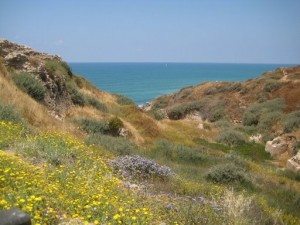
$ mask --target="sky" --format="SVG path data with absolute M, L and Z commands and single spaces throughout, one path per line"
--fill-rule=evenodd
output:
M 30 46 L 37 50 L 59 55 L 69 62 L 207 62 L 230 63 L 282 63 L 300 64 L 300 0 L 159 0 L 68 0 L 23 0 L 0 0 L 0 37 L 15 42 Z

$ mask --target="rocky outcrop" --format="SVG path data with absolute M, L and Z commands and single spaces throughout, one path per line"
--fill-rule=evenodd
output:
M 52 55 L 38 52 L 29 47 L 22 45 L 17 44 L 6 40 L 0 40 L 0 56 L 3 60 L 3 63 L 6 67 L 11 68 L 18 73 L 19 72 L 24 72 L 29 73 L 33 75 L 42 82 L 46 89 L 46 94 L 43 100 L 43 103 L 48 106 L 49 109 L 53 111 L 57 114 L 62 115 L 71 104 L 71 100 L 68 91 L 66 87 L 66 77 L 64 74 L 57 72 L 51 72 L 47 70 L 46 63 L 49 61 L 53 61 L 59 64 L 63 63 L 62 59 L 56 55 Z
M 300 173 L 300 150 L 297 154 L 288 160 L 286 165 L 287 169 L 291 170 L 295 172 Z
M 287 154 L 290 157 L 294 156 L 296 153 L 296 146 L 297 142 L 295 136 L 286 134 L 275 138 L 271 141 L 266 142 L 265 151 L 270 153 L 272 157 L 276 157 L 275 158 L 279 157 L 283 154 Z

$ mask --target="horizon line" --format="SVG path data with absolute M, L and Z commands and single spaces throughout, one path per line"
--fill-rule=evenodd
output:
M 274 63 L 270 62 L 266 63 L 246 62 L 199 62 L 181 61 L 65 61 L 68 63 L 153 63 L 172 64 L 253 64 L 258 65 L 256 64 L 267 65 L 293 65 L 295 66 L 300 65 L 300 61 L 299 63 Z

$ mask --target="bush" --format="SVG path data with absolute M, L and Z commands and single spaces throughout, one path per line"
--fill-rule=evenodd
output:
M 217 183 L 231 183 L 248 184 L 251 182 L 250 181 L 247 174 L 246 173 L 242 168 L 238 167 L 233 164 L 225 164 L 223 165 L 219 165 L 213 168 L 206 174 L 205 178 L 209 181 L 211 181 Z
M 120 131 L 123 127 L 123 122 L 117 117 L 115 117 L 111 119 L 110 120 L 108 124 L 109 133 L 114 136 L 118 136 L 120 132 Z
M 296 129 L 300 127 L 300 111 L 295 111 L 297 112 L 294 112 L 287 114 L 285 118 L 283 124 L 285 133 L 286 132 L 291 132 Z
M 135 105 L 134 101 L 131 99 L 125 96 L 121 95 L 116 94 L 118 95 L 116 95 L 117 99 L 117 103 L 121 105 Z
M 50 76 L 54 77 L 55 76 L 63 76 L 67 78 L 73 76 L 73 74 L 69 66 L 66 62 L 55 60 L 47 60 L 45 64 L 45 67 Z
M 22 121 L 21 116 L 16 112 L 15 108 L 11 105 L 7 105 L 0 102 L 0 120 L 10 121 L 13 122 L 17 123 Z
M 43 100 L 45 96 L 46 92 L 46 90 L 41 81 L 40 81 L 31 74 L 23 72 L 22 73 L 14 74 L 12 78 L 13 78 L 13 80 L 18 87 L 29 95 L 33 98 L 39 101 Z
M 269 100 L 261 103 L 255 103 L 249 106 L 247 110 L 244 112 L 243 119 L 243 125 L 247 126 L 251 126 L 254 125 L 254 126 L 258 125 L 263 114 L 278 112 L 281 113 L 285 105 L 284 102 L 284 100 L 280 98 L 276 98 L 278 99 Z
M 17 152 L 21 153 L 26 156 L 30 160 L 36 163 L 47 162 L 55 166 L 58 166 L 64 164 L 68 164 L 72 163 L 77 159 L 78 151 L 78 146 L 76 146 L 76 143 L 65 140 L 61 135 L 55 134 L 42 134 L 42 135 L 31 138 L 21 143 L 17 143 L 16 148 L 15 148 Z
M 268 81 L 270 82 L 266 83 L 263 90 L 266 92 L 271 92 L 276 90 L 280 88 L 281 86 L 282 85 L 278 82 L 274 81 Z
M 109 126 L 107 122 L 106 121 L 102 121 L 91 119 L 82 119 L 78 121 L 79 124 L 81 129 L 88 133 L 95 134 L 108 134 L 109 132 Z
M 108 150 L 113 152 L 119 155 L 129 155 L 136 152 L 138 147 L 133 143 L 127 139 L 122 137 L 114 137 L 106 135 L 102 135 L 94 134 L 92 135 L 91 135 L 86 139 L 86 143 L 90 145 L 96 145 L 101 146 Z
M 154 110 L 151 110 L 150 114 L 154 117 L 154 119 L 158 120 L 162 120 L 162 119 L 166 118 L 166 117 L 165 113 L 161 110 L 156 110 L 158 109 Z
M 174 174 L 170 168 L 166 166 L 162 166 L 156 163 L 155 161 L 141 157 L 137 155 L 133 156 L 127 156 L 119 157 L 114 160 L 110 161 L 110 165 L 115 169 L 119 171 L 122 175 L 122 176 L 132 178 L 144 178 L 142 179 L 156 178 L 156 177 L 164 179 L 171 177 Z
M 244 135 L 241 133 L 237 131 L 233 130 L 225 130 L 221 132 L 217 138 L 217 142 L 225 144 L 231 146 L 237 146 L 242 145 L 246 143 L 246 139 Z
M 68 82 L 67 85 L 67 89 L 70 95 L 71 99 L 73 103 L 73 104 L 81 106 L 83 106 L 87 103 L 86 102 L 84 95 L 80 93 L 75 85 L 75 84 Z
M 282 115 L 282 113 L 277 111 L 273 111 L 275 112 L 269 112 L 261 115 L 260 120 L 258 126 L 259 129 L 263 131 L 267 131 L 271 130 L 272 126 L 281 119 Z
M 92 97 L 86 97 L 86 100 L 87 104 L 88 104 L 97 109 L 103 112 L 108 112 L 108 110 L 107 106 L 103 103 Z
M 181 145 L 177 145 L 173 144 L 168 141 L 164 140 L 159 140 L 161 141 L 156 142 L 151 152 L 155 158 L 162 158 L 173 161 L 180 161 L 190 163 L 199 163 L 205 161 L 206 158 L 199 150 L 201 151 L 201 149 L 194 149 Z
M 192 101 L 194 102 L 183 103 L 179 105 L 177 105 L 169 109 L 167 112 L 169 118 L 172 119 L 176 120 L 181 119 L 187 114 L 194 111 L 201 111 L 204 107 L 204 103 L 197 101 Z

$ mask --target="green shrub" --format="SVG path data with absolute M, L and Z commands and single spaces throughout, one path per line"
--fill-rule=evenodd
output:
M 17 143 L 15 147 L 16 151 L 27 157 L 35 163 L 47 162 L 55 166 L 58 166 L 64 164 L 69 164 L 74 162 L 78 157 L 78 150 L 77 146 L 69 143 L 61 137 L 57 135 L 41 135 L 43 136 L 38 136 L 34 139 L 30 138 L 25 141 Z
M 116 94 L 117 99 L 117 103 L 121 105 L 135 105 L 134 101 L 131 99 L 125 96 Z
M 78 121 L 79 124 L 81 129 L 88 133 L 95 134 L 105 134 L 109 133 L 109 126 L 107 122 L 105 121 L 96 120 L 92 119 L 82 119 Z
M 172 119 L 176 120 L 181 119 L 187 114 L 194 111 L 202 111 L 202 110 L 204 107 L 204 103 L 197 101 L 192 101 L 194 102 L 183 103 L 179 105 L 177 105 L 169 109 L 167 112 L 169 118 Z
M 260 120 L 262 115 L 269 113 L 280 112 L 278 113 L 282 112 L 283 109 L 285 105 L 284 102 L 284 100 L 280 98 L 276 98 L 278 99 L 269 100 L 261 103 L 255 103 L 249 106 L 247 110 L 244 112 L 243 117 L 243 125 L 246 126 L 255 126 L 259 124 Z M 275 115 L 274 113 L 273 116 Z
M 282 113 L 277 111 L 272 111 L 274 112 L 269 112 L 261 115 L 260 120 L 258 126 L 259 129 L 263 131 L 268 131 L 272 128 L 273 124 L 274 124 L 281 119 L 282 115 Z
M 23 72 L 22 73 L 18 73 L 13 75 L 13 80 L 18 87 L 29 95 L 33 98 L 39 101 L 43 100 L 45 96 L 46 92 L 46 90 L 41 81 L 40 81 L 31 74 Z
M 12 105 L 7 105 L 0 102 L 0 120 L 4 120 L 8 121 L 15 122 L 17 123 L 22 121 L 21 117 L 16 110 Z
M 201 149 L 193 149 L 183 145 L 179 145 L 173 144 L 168 141 L 164 140 L 160 140 L 154 144 L 153 148 L 151 152 L 151 153 L 153 157 L 161 159 L 161 158 L 173 161 L 178 161 L 190 163 L 195 163 L 204 162 L 206 158 L 202 152 L 201 153 Z
M 161 110 L 151 110 L 150 115 L 151 115 L 155 118 L 154 119 L 158 120 L 162 120 L 162 119 L 166 118 L 166 117 L 165 113 Z
M 224 183 L 228 184 L 231 183 L 246 184 L 250 184 L 250 181 L 247 174 L 246 173 L 242 168 L 237 166 L 233 164 L 223 164 L 213 167 L 205 176 L 205 178 L 209 181 L 211 181 L 217 183 Z
M 292 132 L 294 130 L 299 128 L 300 126 L 300 111 L 297 111 L 287 114 L 285 118 L 283 124 L 285 133 L 286 132 Z
M 69 66 L 66 62 L 55 60 L 47 60 L 45 64 L 45 67 L 47 71 L 51 77 L 58 76 L 64 76 L 66 78 L 74 76 Z
M 113 152 L 119 155 L 130 155 L 137 152 L 136 148 L 137 149 L 138 147 L 133 143 L 127 139 L 122 137 L 114 137 L 106 135 L 102 135 L 94 134 L 95 135 L 91 135 L 86 139 L 86 143 L 90 145 L 95 144 L 93 145 L 101 146 L 108 150 Z
M 115 117 L 111 119 L 110 120 L 108 124 L 109 133 L 114 136 L 118 136 L 120 132 L 120 131 L 123 127 L 124 126 L 123 122 L 117 117 Z
M 108 110 L 107 106 L 103 103 L 92 97 L 86 97 L 86 100 L 87 104 L 88 104 L 99 110 L 103 112 L 108 112 Z
M 87 103 L 86 102 L 84 95 L 80 93 L 78 89 L 75 84 L 74 84 L 70 82 L 68 82 L 67 85 L 67 89 L 73 103 L 73 104 L 81 106 L 83 106 Z
M 244 135 L 241 133 L 237 131 L 233 130 L 225 130 L 221 132 L 217 138 L 217 142 L 225 144 L 231 146 L 237 146 L 242 145 L 246 143 L 246 139 Z
M 167 97 L 166 99 L 163 95 L 162 97 L 160 97 L 156 99 L 155 100 L 151 108 L 154 110 L 161 109 L 167 107 L 168 103 Z
M 280 88 L 281 87 L 281 83 L 280 83 L 276 81 L 270 81 L 266 83 L 263 89 L 265 92 L 271 92 L 276 90 Z

